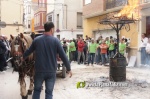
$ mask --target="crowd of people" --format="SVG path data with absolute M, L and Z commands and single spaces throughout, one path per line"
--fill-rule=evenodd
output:
M 10 49 L 10 44 L 6 36 L 0 35 L 0 72 L 5 72 L 7 68 L 8 70 L 9 67 L 7 65 L 6 59 L 7 61 L 10 55 L 11 47 Z
M 95 38 L 91 38 L 87 36 L 86 35 L 86 39 L 83 39 L 80 37 L 76 39 L 65 40 L 65 38 L 62 39 L 61 42 L 62 45 L 64 50 L 68 56 L 70 63 L 76 61 L 79 65 L 82 64 L 82 63 L 87 65 L 88 67 L 90 63 L 93 67 L 94 64 L 107 65 L 109 62 L 109 58 L 111 58 L 116 54 L 117 50 L 117 48 L 119 48 L 119 52 L 123 55 L 127 54 L 128 52 L 129 44 L 128 40 L 124 38 L 120 40 L 119 45 L 119 47 L 117 47 L 117 39 L 113 38 L 112 36 L 104 38 L 101 36 L 96 40 L 93 39 Z
M 119 48 L 119 52 L 126 57 L 127 62 L 128 64 L 128 58 L 129 48 L 130 46 L 128 40 L 125 38 L 120 39 L 119 46 L 120 47 L 117 47 L 117 39 L 112 37 L 112 36 L 104 38 L 101 36 L 96 40 L 87 36 L 86 37 L 84 40 L 82 37 L 77 37 L 79 38 L 75 39 L 66 40 L 64 37 L 61 41 L 62 46 L 70 61 L 70 63 L 72 62 L 76 62 L 80 65 L 81 64 L 86 64 L 88 67 L 90 63 L 93 67 L 94 64 L 103 65 L 108 65 L 109 63 L 109 58 L 112 58 L 116 53 L 118 48 Z M 6 60 L 9 58 L 11 49 L 10 46 L 9 41 L 8 41 L 6 36 L 2 36 L 1 34 L 0 39 L 0 72 L 6 72 L 4 71 L 8 68 Z M 141 55 L 141 66 L 150 66 L 150 38 L 149 40 L 143 32 L 142 37 L 140 49 Z

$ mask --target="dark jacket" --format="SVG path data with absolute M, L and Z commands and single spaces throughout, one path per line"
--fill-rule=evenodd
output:
M 59 54 L 59 56 L 63 62 L 69 72 L 71 70 L 70 65 L 70 64 L 64 51 L 59 40 L 56 38 L 52 36 L 43 35 L 41 36 L 40 36 L 36 38 L 35 38 L 30 47 L 24 54 L 23 57 L 25 58 L 31 54 L 31 53 L 35 51 L 35 72 L 56 72 L 57 68 L 57 54 Z
M 0 39 L 0 54 L 5 54 L 6 50 L 7 50 L 5 45 Z

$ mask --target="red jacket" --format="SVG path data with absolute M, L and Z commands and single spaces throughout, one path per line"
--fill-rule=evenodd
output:
M 83 52 L 84 46 L 84 42 L 80 41 L 78 43 L 78 51 Z

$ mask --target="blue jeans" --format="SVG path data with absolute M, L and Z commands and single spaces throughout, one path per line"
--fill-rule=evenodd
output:
M 145 47 L 142 47 L 141 50 L 141 64 L 144 65 L 146 64 L 146 51 Z
M 101 54 L 102 64 L 104 64 L 108 62 L 108 57 L 107 53 L 105 54 Z
M 95 61 L 97 64 L 101 62 L 101 60 L 100 49 L 97 50 L 97 54 L 95 60 Z
M 45 94 L 45 99 L 53 99 L 53 91 L 56 77 L 56 73 L 45 73 L 41 72 L 43 73 L 35 73 L 34 80 L 34 91 L 32 99 L 40 99 L 40 95 L 43 82 L 45 81 L 45 85 L 46 87 L 45 91 L 46 95 Z
M 146 60 L 146 64 L 150 66 L 150 54 L 146 53 L 147 55 Z
M 93 64 L 94 63 L 95 53 L 89 53 L 88 56 L 88 65 L 89 63 Z
M 114 55 L 114 50 L 109 50 L 109 58 L 112 58 Z
M 83 50 L 82 52 L 78 51 L 78 64 L 80 64 L 81 55 L 83 59 L 83 63 L 85 63 L 85 56 Z

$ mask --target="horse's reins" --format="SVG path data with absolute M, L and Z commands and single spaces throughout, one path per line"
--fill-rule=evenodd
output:
M 28 63 L 26 61 L 24 61 L 18 64 L 19 67 L 23 66 L 22 67 L 31 67 L 31 68 L 29 68 L 29 70 L 27 71 L 28 74 L 30 71 L 32 67 L 32 66 L 29 66 L 34 64 L 34 61 L 31 61 L 30 63 Z M 24 37 L 23 40 L 22 39 L 20 39 L 21 42 L 22 42 L 21 47 L 23 52 L 22 55 L 19 55 L 20 58 L 23 57 L 23 54 L 25 52 L 26 49 L 25 49 L 25 46 L 24 45 L 25 43 L 28 44 L 28 42 L 27 39 Z M 18 37 L 19 38 L 19 37 Z M 18 39 L 19 40 L 19 39 Z M 25 41 L 25 42 L 24 42 Z

